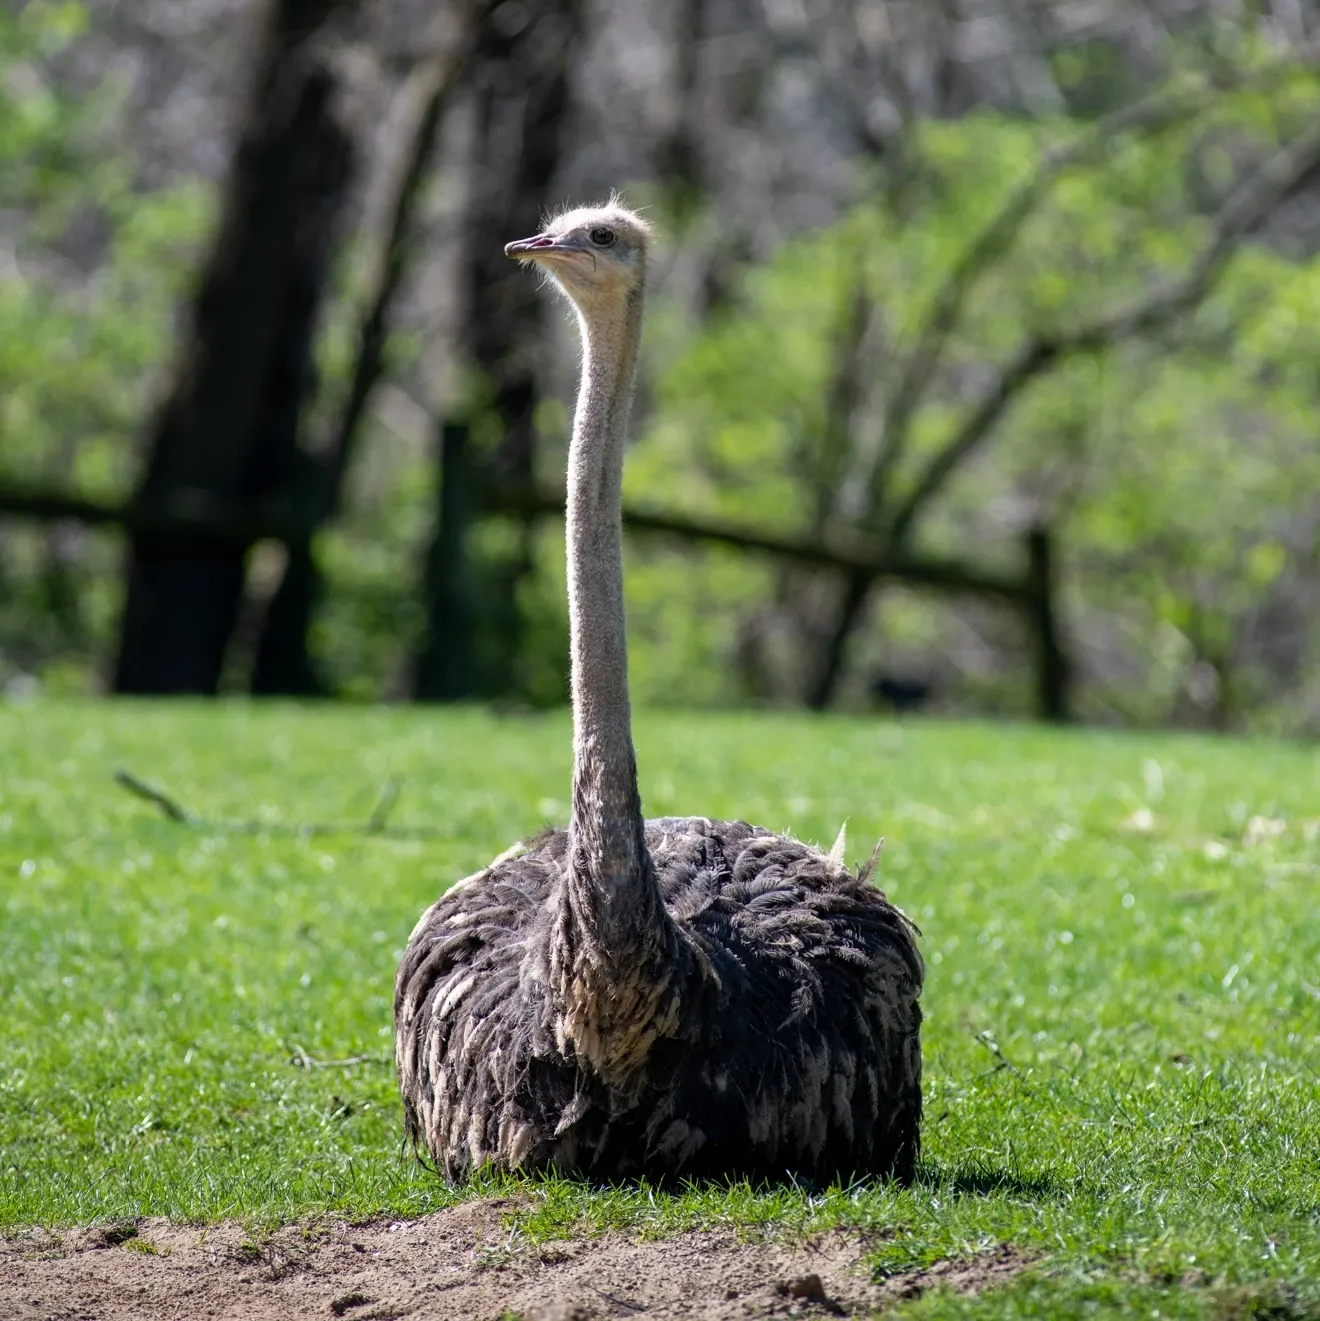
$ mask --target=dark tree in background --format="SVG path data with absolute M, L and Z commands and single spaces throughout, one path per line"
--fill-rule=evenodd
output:
M 542 335 L 547 299 L 502 252 L 507 238 L 536 232 L 562 158 L 569 95 L 568 72 L 581 32 L 580 0 L 555 0 L 534 6 L 508 0 L 495 8 L 481 28 L 465 79 L 476 110 L 464 228 L 465 321 L 464 350 L 479 379 L 481 394 L 462 417 L 449 417 L 443 430 L 441 483 L 463 488 L 441 493 L 434 541 L 429 552 L 425 586 L 426 631 L 415 666 L 414 695 L 429 701 L 505 694 L 513 687 L 519 630 L 516 584 L 530 568 L 529 527 L 524 527 L 520 549 L 502 563 L 469 564 L 464 536 L 474 511 L 469 497 L 472 475 L 503 484 L 530 484 L 535 452 L 536 365 L 532 355 Z M 492 437 L 490 450 L 471 452 L 477 437 Z
M 316 37 L 341 0 L 275 0 L 266 15 L 255 53 L 256 68 L 222 205 L 219 232 L 203 275 L 169 393 L 152 426 L 146 468 L 134 498 L 137 507 L 178 512 L 270 509 L 287 502 L 299 479 L 297 439 L 299 412 L 310 385 L 313 334 L 331 243 L 350 177 L 350 144 L 333 113 L 333 78 L 314 52 Z M 250 532 L 233 534 L 201 533 L 186 541 L 140 533 L 133 537 L 114 686 L 121 694 L 215 693 L 241 600 Z

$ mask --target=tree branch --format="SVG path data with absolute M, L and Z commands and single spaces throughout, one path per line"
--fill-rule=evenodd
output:
M 337 822 L 272 822 L 250 819 L 208 819 L 191 812 L 164 788 L 143 779 L 125 768 L 117 768 L 113 779 L 129 793 L 157 807 L 169 821 L 198 830 L 217 833 L 292 836 L 302 838 L 333 835 L 379 836 L 398 839 L 421 840 L 447 838 L 447 832 L 442 829 L 389 827 L 386 820 L 399 795 L 399 780 L 391 779 L 382 786 L 376 805 L 367 821 L 360 825 Z
M 1213 238 L 1185 275 L 1169 280 L 1141 298 L 1066 329 L 1037 336 L 1026 342 L 1000 372 L 994 385 L 942 450 L 930 460 L 916 485 L 895 514 L 889 528 L 888 542 L 896 549 L 904 544 L 919 513 L 953 473 L 985 440 L 1009 406 L 1029 383 L 1063 359 L 1082 352 L 1092 352 L 1154 330 L 1195 307 L 1211 292 L 1238 246 L 1320 163 L 1320 126 L 1316 126 L 1276 153 L 1262 167 L 1239 185 L 1215 217 Z
M 826 529 L 837 510 L 840 481 L 864 388 L 865 346 L 875 308 L 858 262 L 856 275 L 842 312 L 834 349 L 833 371 L 827 392 L 819 453 L 806 457 L 808 465 L 816 469 L 812 529 L 817 534 Z
M 919 558 L 889 551 L 878 540 L 837 528 L 822 537 L 806 537 L 762 531 L 716 521 L 625 505 L 622 516 L 624 526 L 632 531 L 667 536 L 686 541 L 709 542 L 820 567 L 867 575 L 872 580 L 886 579 L 910 582 L 935 589 L 988 595 L 1012 601 L 1024 600 L 1028 590 L 1021 578 L 978 571 L 954 560 L 925 556 Z M 564 493 L 537 487 L 487 487 L 481 503 L 487 512 L 527 517 L 564 515 Z
M 984 594 L 1010 600 L 1022 599 L 1027 591 L 1018 578 L 979 571 L 954 560 L 890 553 L 877 539 L 836 527 L 823 537 L 764 532 L 742 526 L 626 505 L 623 511 L 623 524 L 634 531 L 723 545 L 809 565 L 916 583 L 936 589 Z M 90 525 L 112 525 L 136 534 L 147 532 L 165 539 L 251 543 L 269 538 L 288 542 L 306 536 L 311 528 L 305 519 L 274 507 L 267 514 L 211 502 L 195 505 L 145 508 L 131 503 L 111 504 L 21 486 L 0 486 L 0 516 L 13 515 L 44 521 L 72 520 Z M 563 516 L 565 493 L 545 488 L 507 484 L 483 488 L 480 498 L 481 512 L 526 517 Z
M 1136 131 L 1157 132 L 1170 129 L 1200 114 L 1225 87 L 1215 81 L 1162 90 L 1099 118 L 1083 138 L 1047 151 L 1033 176 L 1021 184 L 966 248 L 935 294 L 915 342 L 899 374 L 898 384 L 884 413 L 880 445 L 867 485 L 871 517 L 882 507 L 888 483 L 905 450 L 913 418 L 940 365 L 947 340 L 960 319 L 965 302 L 982 276 L 1011 247 L 1023 225 L 1047 195 L 1061 174 L 1102 154 L 1120 134 Z M 1231 90 L 1241 90 L 1274 80 L 1289 71 L 1320 60 L 1319 38 L 1294 47 L 1285 58 L 1265 64 L 1233 84 Z
M 382 373 L 389 314 L 407 266 L 409 236 L 421 188 L 434 151 L 446 103 L 474 47 L 479 23 L 488 5 L 471 3 L 460 34 L 449 49 L 427 61 L 418 72 L 420 109 L 389 209 L 389 217 L 379 262 L 378 279 L 359 326 L 353 375 L 343 410 L 326 451 L 321 516 L 328 517 L 334 514 L 368 400 Z
M 171 540 L 184 544 L 234 544 L 246 546 L 267 538 L 288 542 L 307 534 L 312 526 L 283 501 L 249 505 L 235 505 L 198 490 L 176 493 L 171 498 L 120 502 L 99 501 L 44 488 L 15 484 L 0 486 L 0 515 L 31 519 L 40 522 L 72 521 L 91 526 L 111 525 L 135 535 Z

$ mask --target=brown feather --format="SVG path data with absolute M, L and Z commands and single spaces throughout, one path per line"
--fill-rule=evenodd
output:
M 488 1164 L 509 1169 L 555 1168 L 592 1177 L 794 1176 L 819 1182 L 864 1175 L 911 1176 L 918 1153 L 921 1106 L 920 1006 L 923 967 L 911 923 L 873 887 L 805 844 L 740 823 L 691 818 L 646 822 L 646 844 L 677 940 L 661 986 L 644 975 L 658 950 L 615 951 L 608 964 L 618 982 L 609 1007 L 577 1005 L 556 988 L 552 971 L 564 958 L 567 833 L 549 831 L 520 855 L 497 864 L 434 904 L 409 943 L 395 984 L 396 1052 L 408 1131 L 452 1179 Z M 609 1022 L 627 1018 L 626 1048 L 613 1042 L 606 1071 L 593 1064 L 594 1045 L 575 1049 L 562 1021 L 573 1013 Z M 597 948 L 590 930 L 577 931 L 571 959 L 589 961 Z

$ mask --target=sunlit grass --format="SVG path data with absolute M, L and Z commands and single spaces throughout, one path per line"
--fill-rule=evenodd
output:
M 873 1232 L 875 1265 L 890 1272 L 1006 1240 L 1038 1259 L 1014 1287 L 975 1301 L 935 1295 L 911 1304 L 915 1314 L 1020 1316 L 1101 1313 L 1303 1317 L 1320 1284 L 1320 756 L 1302 745 L 862 720 L 648 713 L 637 722 L 644 795 L 650 812 L 741 816 L 829 843 L 846 817 L 854 862 L 884 834 L 883 885 L 922 926 L 928 963 L 925 1164 L 914 1189 L 590 1188 L 564 1179 L 523 1182 L 511 1216 L 533 1239 L 619 1226 L 650 1236 L 723 1220 L 757 1233 L 851 1224 Z M 481 712 L 91 704 L 0 709 L 0 1225 L 63 1224 L 139 1214 L 268 1222 L 320 1212 L 418 1214 L 462 1197 L 404 1156 L 391 1068 L 389 999 L 395 959 L 418 913 L 444 885 L 566 809 L 567 718 L 500 718 Z M 166 786 L 204 820 L 265 823 L 251 831 L 174 824 L 112 783 L 119 765 Z M 403 782 L 388 834 L 298 834 L 300 822 L 362 824 L 389 780 Z

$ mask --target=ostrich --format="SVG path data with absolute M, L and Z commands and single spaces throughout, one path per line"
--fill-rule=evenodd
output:
M 793 1177 L 819 1184 L 868 1174 L 910 1179 L 918 1153 L 921 1109 L 920 996 L 924 968 L 909 921 L 870 882 L 875 860 L 853 875 L 842 864 L 842 837 L 829 853 L 749 824 L 694 817 L 643 820 L 632 739 L 626 665 L 621 522 L 621 480 L 651 234 L 645 222 L 615 200 L 560 215 L 541 234 L 507 244 L 506 255 L 541 268 L 576 309 L 584 356 L 568 459 L 567 536 L 573 735 L 572 808 L 567 830 L 550 829 L 451 888 L 421 916 L 398 968 L 394 1000 L 396 1057 L 408 1135 L 454 1180 L 481 1168 L 554 1169 L 595 1178 Z

